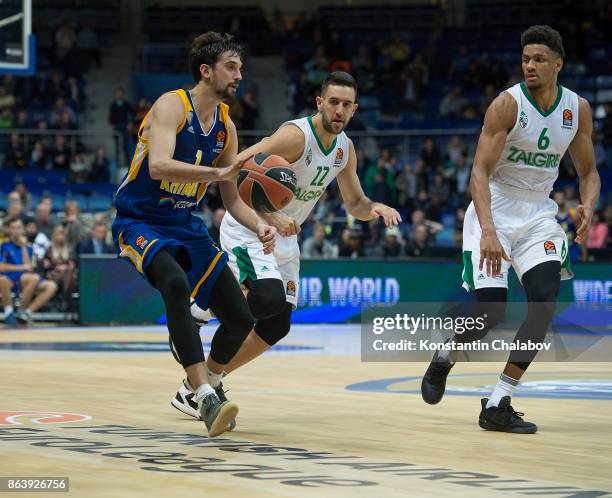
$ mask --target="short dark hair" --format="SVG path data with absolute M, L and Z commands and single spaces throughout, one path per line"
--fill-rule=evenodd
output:
M 189 64 L 195 84 L 201 80 L 200 65 L 205 64 L 214 67 L 223 53 L 229 52 L 243 59 L 244 48 L 239 43 L 235 41 L 232 35 L 210 31 L 196 37 L 192 43 L 189 54 Z
M 358 88 L 357 83 L 354 77 L 348 73 L 343 71 L 336 71 L 329 74 L 323 81 L 321 87 L 321 95 L 325 95 L 324 94 L 328 86 L 333 85 L 350 87 L 354 89 L 356 96 Z
M 559 32 L 547 25 L 533 25 L 523 32 L 521 36 L 521 46 L 523 49 L 526 45 L 533 44 L 540 44 L 545 45 L 560 57 L 565 59 L 565 53 L 562 38 Z
M 12 217 L 7 220 L 6 225 L 10 227 L 13 223 L 18 222 L 24 223 L 20 217 L 14 216 L 16 217 Z

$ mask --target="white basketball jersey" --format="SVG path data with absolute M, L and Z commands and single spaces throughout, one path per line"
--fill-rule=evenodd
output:
M 344 132 L 337 135 L 330 147 L 326 150 L 316 134 L 311 116 L 286 122 L 280 126 L 295 125 L 303 132 L 305 137 L 304 150 L 300 158 L 291 165 L 297 177 L 297 186 L 294 199 L 280 212 L 297 220 L 300 225 L 304 222 L 329 184 L 344 168 L 348 162 L 349 152 L 349 140 Z
M 558 174 L 560 161 L 578 131 L 579 103 L 577 94 L 558 84 L 557 98 L 548 111 L 543 112 L 529 94 L 524 82 L 505 90 L 516 100 L 518 107 L 516 123 L 509 133 L 501 156 L 491 177 L 491 181 L 500 183 L 527 190 L 550 193 Z

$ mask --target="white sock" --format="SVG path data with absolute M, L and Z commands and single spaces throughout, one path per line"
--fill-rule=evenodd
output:
M 194 400 L 195 399 L 199 406 L 201 401 L 202 400 L 207 396 L 215 393 L 214 389 L 208 384 L 201 384 L 195 392 Z
M 207 367 L 207 370 L 208 380 L 211 387 L 214 388 L 218 387 L 221 382 L 222 376 L 223 378 L 223 373 L 221 373 L 217 374 L 213 372 Z
M 4 307 L 4 312 L 6 316 L 7 316 L 14 312 L 14 307 L 11 305 Z
M 518 385 L 519 381 L 508 376 L 502 373 L 487 403 L 486 408 L 494 407 L 498 406 L 501 399 L 506 396 L 511 396 Z

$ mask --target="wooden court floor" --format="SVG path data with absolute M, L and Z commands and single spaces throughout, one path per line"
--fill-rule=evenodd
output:
M 510 435 L 482 431 L 477 424 L 481 397 L 470 394 L 479 386 L 495 384 L 501 364 L 460 364 L 448 380 L 454 391 L 433 407 L 423 403 L 418 392 L 419 380 L 427 365 L 415 363 L 362 363 L 358 355 L 313 349 L 300 352 L 299 346 L 317 346 L 307 333 L 286 341 L 297 349 L 268 354 L 225 379 L 229 397 L 240 405 L 237 431 L 209 440 L 203 423 L 187 418 L 168 404 L 183 375 L 168 352 L 112 352 L 122 342 L 161 344 L 167 339 L 161 332 L 50 329 L 35 331 L 0 330 L 0 452 L 0 476 L 70 477 L 70 496 L 268 497 L 500 497 L 517 496 L 584 497 L 612 496 L 612 402 L 606 392 L 612 383 L 612 364 L 601 363 L 563 364 L 543 363 L 534 365 L 525 381 L 531 383 L 530 397 L 515 397 L 512 404 L 540 426 L 536 435 Z M 109 343 L 111 352 L 32 350 L 32 343 Z M 555 396 L 555 388 L 569 393 L 569 397 Z M 585 396 L 571 397 L 573 391 L 587 390 Z

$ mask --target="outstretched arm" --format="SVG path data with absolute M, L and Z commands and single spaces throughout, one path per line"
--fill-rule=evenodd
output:
M 514 126 L 518 109 L 516 102 L 509 93 L 504 92 L 493 101 L 486 112 L 483 127 L 476 150 L 470 183 L 470 191 L 481 228 L 482 234 L 480 244 L 480 261 L 479 270 L 482 270 L 486 259 L 487 275 L 496 277 L 501 271 L 501 260 L 510 261 L 497 237 L 491 209 L 491 195 L 489 185 L 489 179 L 504 148 L 509 129 Z
M 359 220 L 366 221 L 379 217 L 383 218 L 386 226 L 398 225 L 402 220 L 398 212 L 393 208 L 378 202 L 374 202 L 365 195 L 361 186 L 359 178 L 356 171 L 356 155 L 353 143 L 349 140 L 349 158 L 346 166 L 342 172 L 337 176 L 338 184 L 347 212 Z
M 577 208 L 578 224 L 575 241 L 580 244 L 586 242 L 593 215 L 600 193 L 600 178 L 596 169 L 594 151 L 592 140 L 592 113 L 587 99 L 579 98 L 579 124 L 577 134 L 568 148 L 579 177 L 581 201 Z

